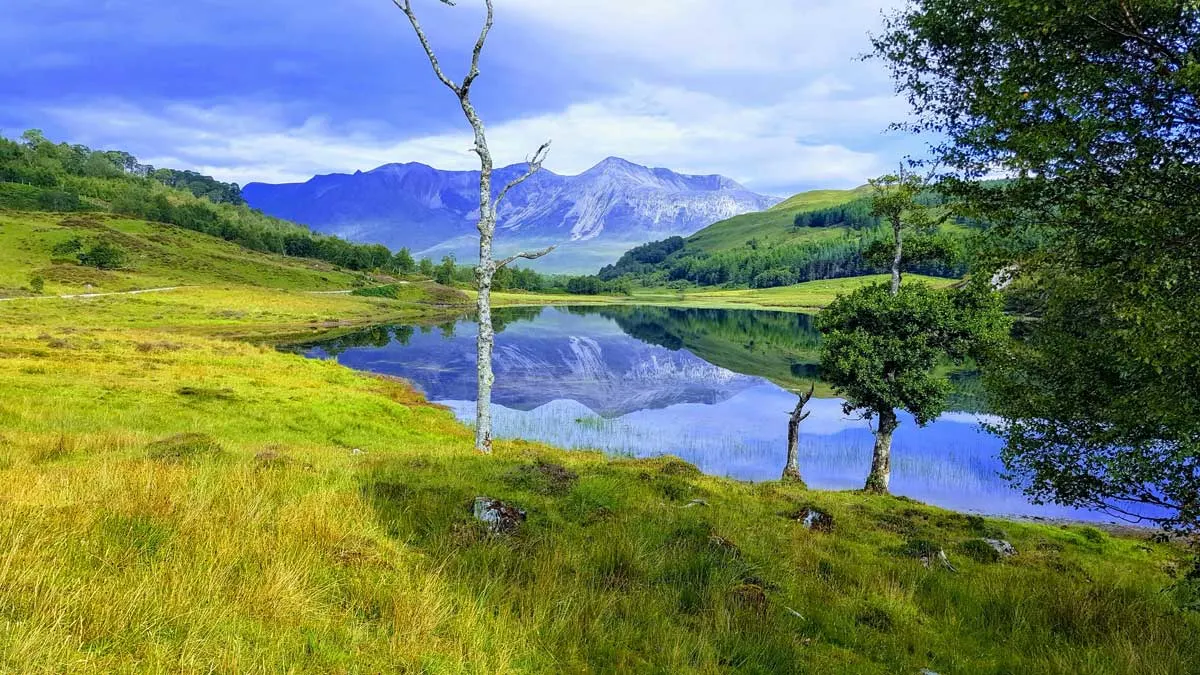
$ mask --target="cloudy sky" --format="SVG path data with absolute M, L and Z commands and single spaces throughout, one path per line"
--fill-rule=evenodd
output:
M 196 169 L 228 181 L 302 181 L 317 173 L 363 171 L 388 162 L 420 161 L 442 168 L 474 168 L 468 129 L 452 94 L 437 83 L 406 19 L 389 0 L 95 0 L 5 0 L 0 47 L 6 66 L 0 74 L 0 133 L 13 138 L 26 128 L 41 128 L 53 139 L 127 150 L 154 165 Z M 544 140 L 554 140 L 547 167 L 561 173 L 579 173 L 609 155 L 689 173 L 722 173 L 760 192 L 784 195 L 805 189 L 855 186 L 921 150 L 920 143 L 886 127 L 908 113 L 879 64 L 859 60 L 869 47 L 867 35 L 900 0 L 495 0 L 497 20 L 474 91 L 498 164 L 517 163 Z M 482 0 L 460 0 L 455 8 L 434 0 L 413 0 L 450 75 L 460 80 L 482 17 Z

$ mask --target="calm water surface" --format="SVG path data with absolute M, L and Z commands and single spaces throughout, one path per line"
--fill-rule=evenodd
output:
M 673 453 L 709 473 L 746 480 L 775 480 L 781 472 L 786 448 L 786 418 L 798 399 L 789 389 L 805 387 L 816 371 L 818 337 L 806 315 L 738 310 L 706 310 L 641 307 L 504 309 L 496 313 L 494 423 L 497 437 L 536 440 L 571 449 L 586 448 L 639 457 Z M 971 379 L 959 377 L 953 407 L 959 408 L 921 429 L 904 414 L 893 447 L 893 492 L 956 510 L 981 513 L 1105 520 L 1105 516 L 1056 506 L 1032 504 L 999 477 L 1001 442 L 979 427 L 986 417 L 972 412 Z M 446 405 L 464 422 L 474 422 L 476 326 L 467 318 L 432 327 L 396 326 L 372 328 L 305 348 L 313 358 L 332 358 L 351 368 L 403 377 L 415 383 L 430 400 Z M 824 489 L 860 488 L 868 471 L 873 438 L 867 421 L 843 414 L 839 398 L 816 398 L 810 403 L 811 415 L 801 426 L 801 469 L 808 486 Z

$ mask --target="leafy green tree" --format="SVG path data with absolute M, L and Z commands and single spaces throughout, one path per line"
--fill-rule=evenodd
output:
M 434 273 L 434 279 L 437 283 L 448 286 L 454 283 L 457 264 L 452 256 L 444 256 Z
M 944 185 L 994 228 L 989 264 L 977 273 L 1036 290 L 1027 311 L 1041 316 L 1024 327 L 1029 339 L 986 374 L 995 409 L 1003 416 L 1004 459 L 1010 474 L 1036 499 L 1093 508 L 1132 518 L 1148 518 L 1170 528 L 1200 530 L 1200 220 L 1200 3 L 1175 0 L 1059 0 L 916 0 L 890 19 L 873 46 L 916 111 L 911 129 L 934 136 L 933 154 L 949 175 Z M 976 180 L 1000 169 L 1011 177 L 999 185 L 980 185 Z
M 995 293 L 974 285 L 963 290 L 936 290 L 922 283 L 904 285 L 893 294 L 889 285 L 871 285 L 840 297 L 818 315 L 817 326 L 824 338 L 821 349 L 821 375 L 845 401 L 845 414 L 859 412 L 867 419 L 877 418 L 872 464 L 864 489 L 876 492 L 889 491 L 892 435 L 899 425 L 897 410 L 910 412 L 921 427 L 943 413 L 951 386 L 947 377 L 935 374 L 935 367 L 944 360 L 953 362 L 989 353 L 1003 340 L 1008 324 Z
M 411 254 L 408 248 L 401 248 L 395 255 L 392 260 L 392 267 L 398 274 L 413 274 L 416 270 L 416 263 Z
M 429 258 L 422 258 L 419 262 L 418 267 L 418 271 L 421 276 L 428 278 L 433 278 L 435 274 L 435 265 Z
M 891 230 L 890 255 L 879 262 L 890 270 L 892 279 L 890 289 L 892 295 L 897 295 L 902 279 L 904 256 L 903 236 L 905 231 L 914 230 L 922 234 L 930 234 L 936 225 L 925 206 L 917 199 L 927 189 L 924 180 L 919 176 L 902 168 L 897 174 L 889 174 L 869 181 L 872 192 L 869 203 L 871 216 L 881 219 Z

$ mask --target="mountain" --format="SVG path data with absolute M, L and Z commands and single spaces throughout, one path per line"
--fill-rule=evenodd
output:
M 638 165 L 612 156 L 577 176 L 560 175 L 544 169 L 511 191 L 498 210 L 497 247 L 502 251 L 528 245 L 565 242 L 569 250 L 605 251 L 609 262 L 630 246 L 673 235 L 689 234 L 734 215 L 767 209 L 781 200 L 751 192 L 732 180 L 718 175 L 697 176 Z M 478 211 L 478 171 L 444 171 L 419 163 L 387 164 L 371 171 L 317 176 L 304 183 L 277 185 L 251 182 L 241 192 L 250 205 L 268 214 L 308 225 L 319 231 L 396 248 L 403 246 L 428 255 L 450 253 L 472 255 Z M 495 191 L 527 169 L 524 164 L 499 168 L 494 175 Z

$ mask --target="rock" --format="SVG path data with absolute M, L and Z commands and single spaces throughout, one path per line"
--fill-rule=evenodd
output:
M 688 508 L 697 506 L 701 506 L 706 507 L 710 505 L 704 500 L 700 499 L 694 499 L 687 504 L 679 508 Z
M 475 498 L 473 506 L 473 514 L 475 518 L 485 523 L 489 531 L 494 534 L 509 534 L 515 532 L 526 518 L 526 512 L 504 502 L 486 497 L 480 496 Z
M 793 519 L 799 522 L 806 529 L 818 532 L 828 533 L 833 531 L 834 527 L 834 521 L 831 515 L 817 509 L 809 507 L 804 507 L 792 515 Z
M 354 448 L 351 452 L 352 455 L 360 455 L 365 454 L 362 450 L 358 448 Z
M 1001 558 L 1007 558 L 1016 555 L 1017 551 L 1015 549 L 1008 541 L 996 539 L 984 539 L 983 541 L 989 545 L 999 554 Z

